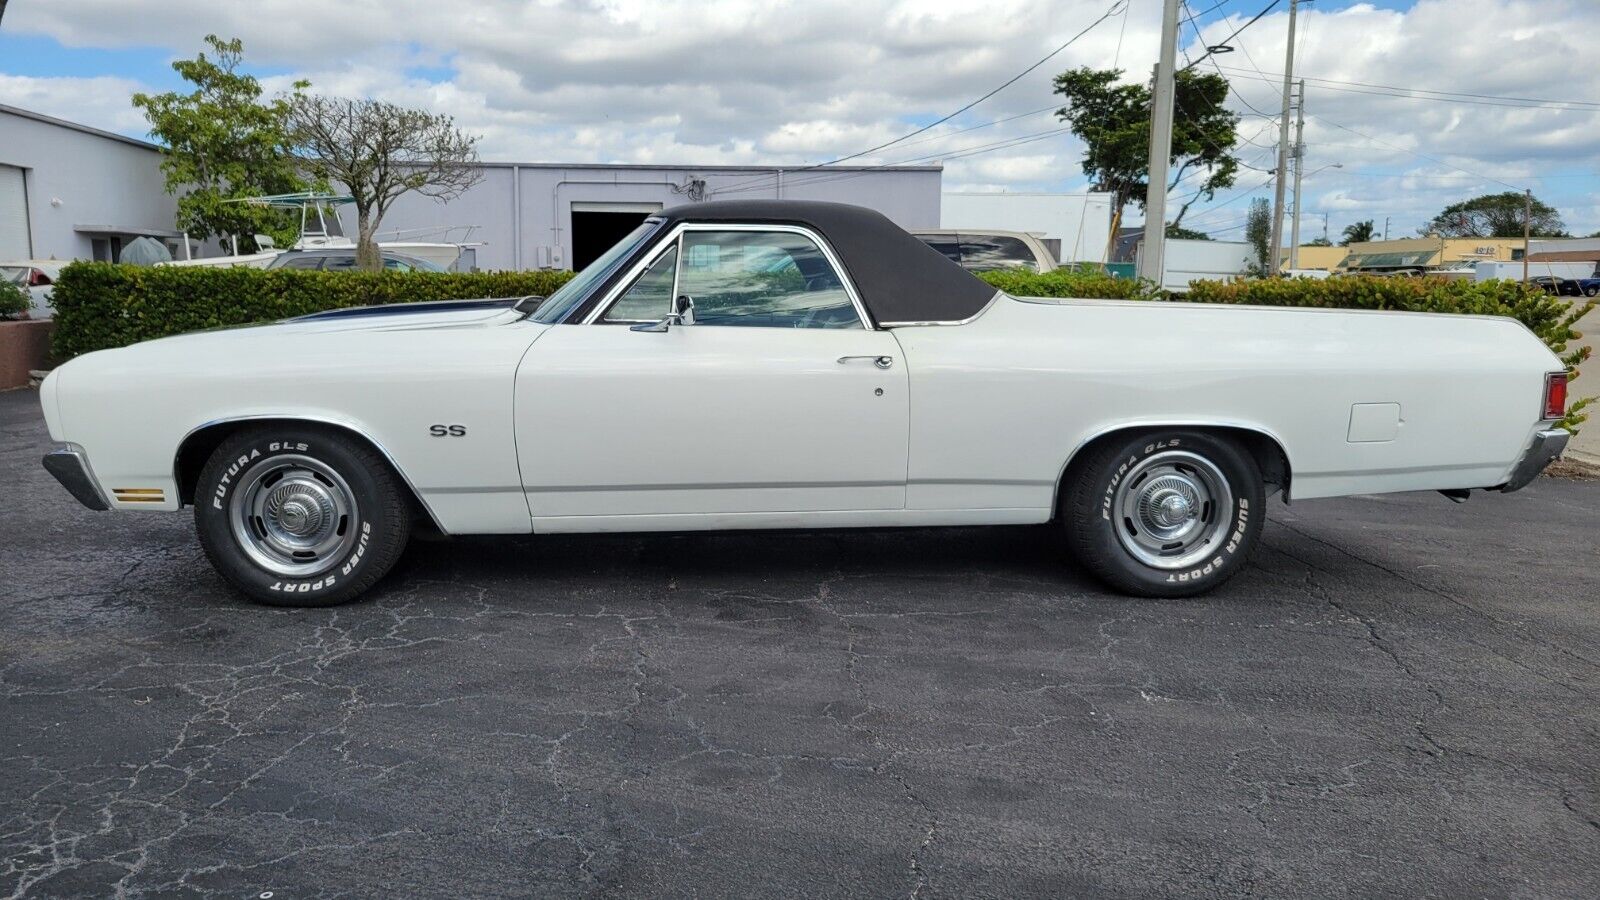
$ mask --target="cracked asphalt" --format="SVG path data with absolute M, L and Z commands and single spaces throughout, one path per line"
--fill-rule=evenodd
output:
M 331 610 L 273 610 L 245 604 L 202 560 L 188 515 L 92 513 L 81 508 L 37 466 L 48 443 L 32 391 L 0 393 L 0 896 L 321 897 L 350 896 L 1219 896 L 1592 897 L 1600 895 L 1600 481 L 1542 479 L 1519 495 L 1477 495 L 1463 507 L 1431 494 L 1273 505 L 1263 545 L 1248 572 L 1198 601 L 1141 601 L 1110 595 L 1060 560 L 1045 528 L 491 539 L 415 545 L 370 601 Z

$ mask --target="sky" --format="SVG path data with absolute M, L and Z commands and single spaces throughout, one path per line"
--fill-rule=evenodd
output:
M 1082 144 L 1055 118 L 1051 76 L 1071 67 L 1122 68 L 1130 81 L 1147 79 L 1159 45 L 1160 0 L 572 0 L 444 2 L 437 0 L 162 0 L 10 0 L 0 21 L 0 102 L 138 137 L 147 136 L 130 94 L 181 88 L 170 62 L 198 53 L 208 32 L 243 39 L 247 67 L 274 93 L 305 77 L 319 93 L 372 97 L 449 114 L 480 139 L 481 156 L 495 161 L 810 165 L 858 153 L 935 121 L 995 89 L 1112 10 L 1116 11 L 1029 74 L 948 122 L 850 163 L 942 162 L 945 190 L 1083 191 Z M 1575 235 L 1600 231 L 1600 67 L 1587 64 L 1600 23 L 1600 4 L 1590 0 L 1320 0 L 1300 6 L 1295 73 L 1307 78 L 1303 239 L 1367 218 L 1397 237 L 1413 236 L 1444 205 L 1480 194 L 1528 188 L 1556 208 Z M 1270 196 L 1289 1 L 1282 0 L 1198 68 L 1230 77 L 1228 107 L 1241 114 L 1238 183 L 1191 209 L 1184 223 L 1221 239 L 1240 240 L 1250 198 Z M 1187 0 L 1179 60 L 1193 59 L 1240 28 L 1273 0 Z M 1173 190 L 1170 210 L 1194 193 L 1187 181 Z

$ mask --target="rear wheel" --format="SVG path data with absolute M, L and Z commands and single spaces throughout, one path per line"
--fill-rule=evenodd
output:
M 1180 597 L 1200 594 L 1219 585 L 1241 569 L 1260 536 L 1264 515 L 1265 487 L 1256 460 L 1232 441 L 1202 432 L 1175 430 L 1112 439 L 1073 463 L 1064 482 L 1062 516 L 1072 554 L 1087 569 L 1114 589 L 1142 597 Z
M 257 602 L 285 606 L 327 606 L 349 601 L 369 588 L 394 566 L 405 546 L 410 532 L 410 513 L 406 494 L 384 459 L 363 444 L 335 432 L 311 428 L 274 426 L 248 429 L 223 442 L 201 472 L 196 489 L 195 525 L 202 545 L 213 565 L 230 583 Z

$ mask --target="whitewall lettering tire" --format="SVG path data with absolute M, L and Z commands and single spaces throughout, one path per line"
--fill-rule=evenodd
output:
M 1265 486 L 1256 460 L 1238 444 L 1206 432 L 1162 429 L 1104 442 L 1070 466 L 1063 488 L 1062 515 L 1070 550 L 1077 561 L 1106 584 L 1121 592 L 1145 597 L 1185 597 L 1211 590 L 1241 570 L 1258 540 L 1264 521 Z
M 263 426 L 244 430 L 225 441 L 213 454 L 200 474 L 195 495 L 196 528 L 203 548 L 217 570 L 236 588 L 258 602 L 283 606 L 326 606 L 346 602 L 368 589 L 393 567 L 406 545 L 410 530 L 409 498 L 383 458 L 362 443 L 330 430 L 289 426 Z

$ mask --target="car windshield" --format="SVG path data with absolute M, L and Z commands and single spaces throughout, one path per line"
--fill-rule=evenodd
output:
M 551 324 L 561 321 L 568 312 L 583 301 L 594 287 L 604 282 L 614 270 L 651 236 L 660 225 L 660 219 L 651 218 L 647 220 L 547 298 L 530 317 L 534 321 Z
M 13 284 L 18 285 L 25 285 L 32 267 L 24 266 L 0 266 L 0 281 L 8 281 Z

